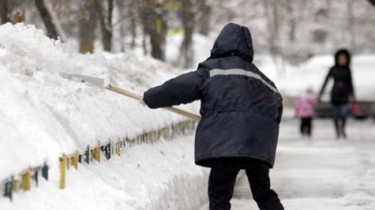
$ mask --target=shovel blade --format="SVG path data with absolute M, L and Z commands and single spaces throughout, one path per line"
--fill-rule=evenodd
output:
M 84 83 L 88 85 L 99 87 L 101 88 L 105 88 L 105 83 L 104 79 L 99 78 L 85 75 L 79 74 L 72 74 L 63 72 L 59 72 L 59 75 L 64 78 L 72 81 Z

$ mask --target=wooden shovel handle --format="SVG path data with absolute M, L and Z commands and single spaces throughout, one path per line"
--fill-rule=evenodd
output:
M 137 100 L 141 100 L 142 98 L 142 96 L 127 90 L 121 88 L 111 84 L 110 84 L 106 86 L 106 89 L 110 90 L 117 93 L 124 95 Z M 200 121 L 201 119 L 201 117 L 200 116 L 190 112 L 174 107 L 166 107 L 162 108 L 167 110 L 175 113 L 192 119 L 196 121 Z

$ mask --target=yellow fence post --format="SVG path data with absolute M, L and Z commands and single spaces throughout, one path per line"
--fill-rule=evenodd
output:
M 17 192 L 18 190 L 19 184 L 19 180 L 15 179 L 13 179 L 12 186 L 14 192 Z
M 31 188 L 31 174 L 30 170 L 28 170 L 23 174 L 22 175 L 22 189 L 25 191 L 29 191 Z
M 69 170 L 70 168 L 70 163 L 71 165 L 70 161 L 70 158 L 67 156 L 65 160 L 66 162 L 66 169 Z
M 93 157 L 96 161 L 100 162 L 101 157 L 99 156 L 101 156 L 100 151 L 100 143 L 98 143 L 98 145 L 95 149 L 94 147 L 93 153 Z
M 60 157 L 60 189 L 65 189 L 66 183 L 66 157 L 64 153 L 62 157 Z
M 116 153 L 119 157 L 120 155 L 120 139 L 116 144 Z
M 73 165 L 75 169 L 78 170 L 78 154 L 79 156 L 78 152 L 77 150 L 71 158 L 72 167 Z

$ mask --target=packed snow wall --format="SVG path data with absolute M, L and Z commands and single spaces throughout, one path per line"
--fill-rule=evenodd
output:
M 163 142 L 183 134 L 191 134 L 195 127 L 195 123 L 180 116 L 161 110 L 151 110 L 134 100 L 100 88 L 65 79 L 59 76 L 59 72 L 84 74 L 100 78 L 136 92 L 141 92 L 177 74 L 177 70 L 155 60 L 131 54 L 117 54 L 101 53 L 88 55 L 70 54 L 64 52 L 62 43 L 50 39 L 33 26 L 4 24 L 0 28 L 0 84 L 2 105 L 0 109 L 1 120 L 0 125 L 0 171 L 1 189 L 9 198 L 9 193 L 20 190 L 27 191 L 36 186 L 43 177 L 52 181 L 56 188 L 69 188 L 69 184 L 66 180 L 74 168 L 79 168 L 78 163 L 95 165 L 113 156 L 120 156 L 130 147 L 138 144 Z M 158 198 L 176 198 L 187 193 L 177 189 L 184 183 L 196 190 L 190 183 L 194 179 L 200 179 L 206 175 L 199 170 L 197 175 L 169 176 L 174 178 L 168 181 L 167 189 L 153 193 L 157 198 L 145 203 L 145 209 L 149 209 L 150 202 L 157 209 L 165 209 L 167 200 Z M 186 205 L 186 201 L 173 203 L 177 210 L 179 205 Z M 184 108 L 195 111 L 197 106 L 192 105 Z

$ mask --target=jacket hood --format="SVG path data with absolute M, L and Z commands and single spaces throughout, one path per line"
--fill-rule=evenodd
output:
M 344 54 L 346 56 L 347 60 L 347 65 L 345 66 L 350 66 L 351 58 L 350 52 L 348 50 L 344 49 L 342 49 L 338 50 L 335 54 L 335 66 L 339 66 L 338 62 L 338 58 L 340 54 Z
M 253 61 L 253 54 L 254 56 L 252 40 L 250 31 L 247 27 L 232 23 L 228 23 L 222 30 L 214 43 L 213 49 L 211 51 L 211 58 L 228 56 L 229 55 L 237 55 L 251 62 Z

